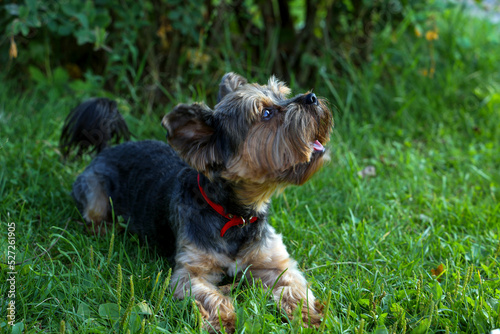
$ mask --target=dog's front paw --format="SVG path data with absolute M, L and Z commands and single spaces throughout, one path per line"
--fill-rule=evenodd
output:
M 220 314 L 220 318 L 208 318 L 205 322 L 203 328 L 209 332 L 215 334 L 222 333 L 226 333 L 230 334 L 235 333 L 236 327 L 235 328 L 236 321 L 236 317 L 234 313 L 231 314 L 221 315 Z
M 307 328 L 312 327 L 320 328 L 319 327 L 323 318 L 323 314 L 322 312 L 323 308 L 323 304 L 316 300 L 314 304 L 314 307 L 310 308 L 304 307 L 302 309 L 302 316 L 303 326 Z
M 214 319 L 211 321 L 207 321 L 204 326 L 203 328 L 207 330 L 210 333 L 216 334 L 221 333 L 226 333 L 230 334 L 235 333 L 236 328 L 235 327 L 235 318 L 231 319 L 225 319 L 227 320 L 219 319 Z
M 215 314 L 211 314 L 203 307 L 199 301 L 196 301 L 197 306 L 204 321 L 203 328 L 209 332 L 215 334 L 222 333 L 226 333 L 230 334 L 235 332 L 236 316 L 233 311 L 222 311 L 221 309 Z
M 306 328 L 318 328 L 321 324 L 323 317 L 323 311 L 324 305 L 320 302 L 316 300 L 312 302 L 308 303 L 303 299 L 298 300 L 293 298 L 282 298 L 279 304 L 282 310 L 287 316 L 290 321 L 294 324 L 302 326 Z M 285 289 L 285 291 L 292 291 L 289 289 Z

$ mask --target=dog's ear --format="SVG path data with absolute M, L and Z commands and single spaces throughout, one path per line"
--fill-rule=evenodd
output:
M 229 72 L 224 75 L 219 86 L 219 91 L 218 96 L 217 103 L 221 101 L 226 95 L 234 91 L 240 86 L 245 84 L 248 83 L 247 79 L 239 75 L 232 72 Z
M 212 116 L 213 111 L 204 105 L 195 103 L 190 105 L 184 104 L 177 105 L 174 109 L 163 118 L 162 124 L 168 131 L 167 136 L 168 142 L 181 157 L 191 166 L 201 172 L 208 174 L 217 166 L 223 164 L 223 158 L 221 152 L 216 147 L 215 130 L 207 123 Z

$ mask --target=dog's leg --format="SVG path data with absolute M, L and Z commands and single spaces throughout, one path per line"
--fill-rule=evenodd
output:
M 176 256 L 176 266 L 172 276 L 171 285 L 174 289 L 174 297 L 181 299 L 187 296 L 192 295 L 195 299 L 202 315 L 209 322 L 203 327 L 210 332 L 219 331 L 223 326 L 228 334 L 235 332 L 235 321 L 236 319 L 232 302 L 230 298 L 222 294 L 216 285 L 222 279 L 223 271 L 221 265 L 226 260 L 200 250 L 195 247 L 190 245 L 184 247 Z
M 272 231 L 269 235 L 267 241 L 262 245 L 248 249 L 245 256 L 241 260 L 245 266 L 250 266 L 249 271 L 252 273 L 253 277 L 261 280 L 265 288 L 273 288 L 273 295 L 274 299 L 288 315 L 291 318 L 297 306 L 302 302 L 302 317 L 305 327 L 314 326 L 319 326 L 321 322 L 321 317 L 320 308 L 313 294 L 309 288 L 303 274 L 298 270 L 296 261 L 290 257 L 282 241 L 281 236 Z
M 108 195 L 100 177 L 93 172 L 92 169 L 88 169 L 81 174 L 74 183 L 72 194 L 83 217 L 89 229 L 95 228 L 90 232 L 97 235 L 103 234 L 104 232 L 103 224 L 110 219 L 110 203 Z

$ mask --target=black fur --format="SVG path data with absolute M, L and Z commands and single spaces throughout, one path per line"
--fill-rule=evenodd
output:
M 117 144 L 122 137 L 126 140 L 130 140 L 130 133 L 124 120 L 118 111 L 116 102 L 105 98 L 95 98 L 84 102 L 74 109 L 71 112 L 66 119 L 60 139 L 60 148 L 64 158 L 68 157 L 73 148 L 77 148 L 76 157 L 80 156 L 88 151 L 93 152 L 100 152 L 109 145 L 109 141 L 114 137 Z
M 72 195 L 77 203 L 85 203 L 89 189 L 85 189 L 91 178 L 97 178 L 105 188 L 108 195 L 112 200 L 115 215 L 119 215 L 129 222 L 129 230 L 147 239 L 167 255 L 173 255 L 175 248 L 175 239 L 181 238 L 193 242 L 201 249 L 212 250 L 233 257 L 243 243 L 260 238 L 267 225 L 265 216 L 261 214 L 258 221 L 240 228 L 236 227 L 229 229 L 224 236 L 220 238 L 220 232 L 227 220 L 212 209 L 203 198 L 198 187 L 197 180 L 198 172 L 182 161 L 170 146 L 158 141 L 140 141 L 138 142 L 128 142 L 102 151 L 75 181 Z M 258 215 L 249 209 L 238 205 L 232 200 L 233 196 L 229 187 L 225 182 L 209 182 L 207 178 L 200 174 L 202 185 L 208 197 L 214 202 L 223 205 L 227 212 L 246 217 Z
M 195 243 L 199 248 L 235 256 L 243 243 L 260 238 L 267 226 L 264 214 L 258 214 L 250 209 L 233 202 L 235 197 L 229 185 L 222 179 L 209 181 L 204 175 L 200 174 L 202 185 L 207 195 L 212 201 L 221 205 L 230 213 L 247 218 L 258 215 L 257 222 L 238 228 L 230 228 L 223 238 L 219 234 L 227 220 L 212 209 L 203 198 L 198 187 L 197 178 L 198 172 L 186 164 L 168 144 L 156 141 L 127 142 L 111 148 L 107 147 L 111 137 L 130 139 L 129 131 L 123 119 L 117 110 L 115 102 L 104 98 L 87 100 L 73 110 L 67 118 L 61 137 L 61 148 L 65 158 L 76 147 L 78 156 L 87 151 L 95 151 L 99 153 L 74 183 L 72 194 L 80 211 L 84 209 L 93 191 L 92 186 L 97 182 L 104 188 L 113 205 L 114 214 L 122 217 L 129 222 L 128 228 L 158 248 L 166 255 L 172 256 L 175 252 L 175 239 L 181 238 Z M 227 149 L 220 147 L 220 153 Z M 108 219 L 113 215 L 109 212 Z

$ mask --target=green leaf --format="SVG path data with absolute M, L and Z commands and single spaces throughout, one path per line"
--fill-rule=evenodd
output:
M 380 313 L 382 314 L 378 315 L 378 323 L 382 325 L 384 324 L 386 319 L 388 315 L 388 313 Z M 378 310 L 377 313 L 379 313 Z
M 80 45 L 88 43 L 93 43 L 95 38 L 95 37 L 92 32 L 93 31 L 87 30 L 79 30 L 75 32 L 74 35 L 77 39 L 78 46 L 79 45 Z
M 109 319 L 116 320 L 120 317 L 118 304 L 114 303 L 106 303 L 108 304 L 103 304 L 99 306 L 99 310 L 98 312 L 101 317 Z
M 376 334 L 389 334 L 389 332 L 385 326 L 386 325 L 378 325 L 375 329 L 373 333 Z
M 19 14 L 19 5 L 15 4 L 6 4 L 4 7 L 4 8 L 7 12 L 9 14 L 14 16 L 18 16 Z
M 153 311 L 147 303 L 143 301 L 139 303 L 132 308 L 132 313 L 135 313 L 140 315 L 144 315 L 151 316 L 153 313 Z
M 95 42 L 94 49 L 97 50 L 101 48 L 105 41 L 107 35 L 105 29 L 100 27 L 95 27 L 94 31 L 95 33 L 95 37 L 96 41 Z
M 53 81 L 55 85 L 59 85 L 60 86 L 67 83 L 69 80 L 69 75 L 66 70 L 61 67 L 58 67 L 54 70 L 53 75 Z
M 78 10 L 74 7 L 74 3 L 70 2 L 66 2 L 68 3 L 63 3 L 61 4 L 61 8 L 62 12 L 68 16 L 75 16 L 78 12 Z
M 128 325 L 131 332 L 131 333 L 135 333 L 139 331 L 141 328 L 141 318 L 138 314 L 134 313 L 131 313 L 128 320 Z
M 96 13 L 96 16 L 94 21 L 94 25 L 96 26 L 105 28 L 108 27 L 111 22 L 111 18 L 107 10 L 101 10 L 100 12 Z
M 82 302 L 79 306 L 77 310 L 77 314 L 81 316 L 86 319 L 90 318 L 91 313 L 90 309 L 88 305 Z
M 21 30 L 21 26 L 22 24 L 20 20 L 16 19 L 12 21 L 11 26 L 12 33 L 13 35 L 17 35 Z
M 67 22 L 62 22 L 57 28 L 57 33 L 62 36 L 67 36 L 71 34 L 74 30 L 75 29 L 75 25 L 73 22 L 69 21 Z
M 22 322 L 20 322 L 13 325 L 11 334 L 22 334 L 22 333 L 24 329 L 24 323 Z
M 466 299 L 467 302 L 473 307 L 475 307 L 476 303 L 476 300 L 471 298 L 472 297 L 467 296 Z
M 20 25 L 21 32 L 23 36 L 27 36 L 29 32 L 29 27 L 25 24 L 24 23 Z
M 369 307 L 370 305 L 370 300 L 368 299 L 359 299 L 358 301 L 359 305 L 365 307 Z
M 74 15 L 85 29 L 86 30 L 88 30 L 89 26 L 89 24 L 88 19 L 86 14 L 81 13 L 77 13 Z
M 478 333 L 486 333 L 488 332 L 488 328 L 490 328 L 488 321 L 488 314 L 482 310 L 478 310 L 478 311 L 474 313 L 474 323 Z
M 19 18 L 22 20 L 26 20 L 29 14 L 29 9 L 25 6 L 20 6 L 19 9 Z
M 37 7 L 38 1 L 36 0 L 26 0 L 25 2 L 27 6 L 30 11 L 35 12 L 39 9 Z
M 28 70 L 32 79 L 33 80 L 38 83 L 40 84 L 42 83 L 46 83 L 47 79 L 44 73 L 39 69 L 33 66 L 29 66 Z
M 430 323 L 429 319 L 423 319 L 423 320 L 419 322 L 417 326 L 409 333 L 411 334 L 425 334 L 429 328 L 430 327 Z
M 442 288 L 439 282 L 436 280 L 433 288 L 432 291 L 437 302 L 441 301 L 441 300 L 443 293 Z
M 169 19 L 174 20 L 178 20 L 180 18 L 181 14 L 182 13 L 178 10 L 172 10 L 174 11 L 170 11 L 168 14 Z

